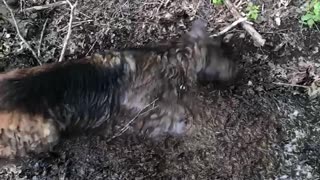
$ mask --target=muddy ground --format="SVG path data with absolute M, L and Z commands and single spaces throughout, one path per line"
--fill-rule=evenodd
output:
M 202 119 L 194 122 L 197 128 L 194 134 L 181 140 L 170 139 L 156 143 L 125 137 L 118 137 L 111 142 L 95 137 L 83 137 L 67 139 L 57 147 L 54 154 L 45 154 L 13 162 L 1 162 L 0 179 L 212 179 L 320 179 L 320 122 L 318 121 L 320 104 L 319 98 L 311 99 L 304 88 L 273 84 L 275 82 L 308 85 L 312 82 L 305 71 L 309 67 L 309 76 L 318 74 L 320 69 L 319 52 L 320 34 L 316 28 L 306 28 L 300 24 L 302 1 L 255 0 L 254 3 L 263 7 L 258 19 L 254 24 L 255 29 L 267 40 L 266 45 L 260 48 L 254 46 L 252 39 L 240 26 L 233 28 L 224 35 L 230 51 L 240 67 L 245 70 L 241 79 L 230 87 L 219 89 L 212 85 L 200 86 L 192 90 L 194 101 L 201 109 Z M 209 21 L 210 33 L 216 33 L 236 20 L 225 6 L 213 6 L 209 1 L 187 0 L 166 1 L 162 0 L 124 0 L 114 1 L 92 0 L 80 0 L 77 5 L 72 32 L 66 54 L 67 59 L 81 57 L 104 49 L 144 45 L 178 37 L 189 28 L 193 19 L 201 17 Z M 43 36 L 40 51 L 40 58 L 43 63 L 58 61 L 64 38 L 67 33 L 70 9 L 66 4 L 55 8 L 38 11 L 24 11 L 31 7 L 50 3 L 54 0 L 22 1 L 15 11 L 22 34 L 37 52 L 42 32 Z M 22 44 L 17 35 L 7 10 L 1 2 L 0 9 L 1 14 L 0 21 L 0 71 L 37 65 L 31 53 Z M 239 10 L 247 5 L 246 1 L 231 1 L 238 5 Z M 277 25 L 275 19 L 276 15 L 280 16 L 281 24 Z

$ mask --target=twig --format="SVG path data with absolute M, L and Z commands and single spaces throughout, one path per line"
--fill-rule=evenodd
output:
M 285 86 L 295 87 L 299 87 L 307 89 L 310 88 L 308 86 L 298 85 L 285 83 L 277 82 L 273 82 L 273 84 Z
M 141 110 L 137 113 L 135 117 L 130 120 L 124 127 L 123 125 L 123 129 L 122 127 L 119 132 L 107 140 L 107 142 L 108 142 L 115 138 L 120 136 L 129 129 L 129 127 L 133 122 L 134 121 L 141 115 L 143 111 L 152 105 L 154 105 L 154 104 L 158 99 L 158 98 L 156 99 L 147 105 Z M 147 112 L 152 110 L 153 109 L 154 109 L 154 107 L 151 109 L 147 111 Z
M 89 54 L 97 42 L 98 39 L 96 39 L 93 44 L 92 44 L 90 48 L 86 54 L 86 56 Z
M 67 4 L 69 2 L 65 1 L 60 1 L 58 2 L 57 2 L 49 4 L 39 6 L 35 6 L 28 8 L 24 9 L 25 12 L 30 11 L 37 11 L 41 10 L 55 7 Z
M 251 25 L 245 22 L 241 22 L 242 27 L 249 33 L 257 44 L 259 46 L 264 46 L 266 40 L 264 39 L 263 38 Z M 236 8 L 234 6 L 230 1 L 231 0 L 225 0 L 225 4 L 231 12 L 233 15 L 235 17 L 241 19 L 239 18 L 243 18 Z
M 241 18 L 239 19 L 228 26 L 218 33 L 217 33 L 211 36 L 215 37 L 219 36 L 225 33 L 231 29 L 236 26 L 240 23 L 247 21 L 247 18 Z
M 69 22 L 68 24 L 69 28 L 68 26 L 68 32 L 66 36 L 63 44 L 63 48 L 61 52 L 60 59 L 59 57 L 59 62 L 61 62 L 63 60 L 64 56 L 68 41 L 69 41 L 72 29 L 72 25 L 74 13 L 74 10 L 77 5 L 78 1 L 77 1 L 73 4 L 68 0 L 67 1 L 71 9 Z
M 86 23 L 94 21 L 92 20 L 87 20 L 83 21 L 75 22 L 71 23 L 73 24 L 72 28 L 82 25 L 82 23 Z M 57 32 L 59 32 L 63 31 L 68 27 L 70 26 L 68 25 L 62 28 L 57 30 Z
M 92 44 L 90 48 L 86 54 L 86 56 L 91 52 L 97 42 L 98 38 L 99 40 L 102 34 L 100 31 L 97 36 L 98 36 L 95 40 L 93 44 Z
M 13 19 L 14 25 L 16 29 L 18 35 L 21 40 L 27 47 L 32 53 L 34 57 L 37 61 L 40 64 L 38 65 L 42 65 L 42 64 L 34 50 L 32 48 L 22 36 L 21 34 L 17 23 L 12 10 L 8 5 L 6 1 L 7 0 L 3 0 L 4 3 L 6 7 L 9 11 L 12 19 Z
M 40 57 L 40 51 L 43 37 L 44 33 L 48 20 L 48 18 L 47 18 L 43 26 L 43 28 L 41 32 L 40 41 L 39 39 L 38 53 L 38 57 Z
M 164 0 L 162 0 L 160 4 L 157 9 L 156 14 L 158 14 L 160 9 L 164 3 Z

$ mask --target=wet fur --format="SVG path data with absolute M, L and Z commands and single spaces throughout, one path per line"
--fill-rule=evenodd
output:
M 80 60 L 49 64 L 32 68 L 11 71 L 0 75 L 0 157 L 8 157 L 23 156 L 30 151 L 40 152 L 49 149 L 57 143 L 61 133 L 74 134 L 88 132 L 103 126 L 114 127 L 117 122 L 117 116 L 121 110 L 126 109 L 135 112 L 140 111 L 157 97 L 159 102 L 160 115 L 147 118 L 141 125 L 137 127 L 138 131 L 145 132 L 146 129 L 154 129 L 148 132 L 151 136 L 156 136 L 162 133 L 184 134 L 188 129 L 190 124 L 187 120 L 186 114 L 186 102 L 183 96 L 185 89 L 196 83 L 199 72 L 210 73 L 210 79 L 219 77 L 219 64 L 229 63 L 226 59 L 220 60 L 215 57 L 208 57 L 209 53 L 220 48 L 212 41 L 208 41 L 207 37 L 202 34 L 203 29 L 195 25 L 190 32 L 177 41 L 155 47 L 143 48 L 133 48 L 116 51 L 109 51 L 84 58 Z M 233 72 L 231 67 L 226 74 Z

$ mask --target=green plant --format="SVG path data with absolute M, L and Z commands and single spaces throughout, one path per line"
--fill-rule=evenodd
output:
M 211 2 L 215 5 L 221 5 L 225 2 L 222 0 L 211 0 Z
M 308 5 L 306 9 L 306 14 L 301 17 L 301 19 L 302 23 L 308 25 L 311 29 L 316 23 L 320 22 L 320 1 L 318 0 L 311 0 L 311 1 Z
M 260 7 L 259 5 L 255 5 L 252 3 L 250 1 L 246 9 L 246 15 L 248 19 L 256 21 L 254 20 L 257 20 L 258 16 L 260 11 L 259 12 Z

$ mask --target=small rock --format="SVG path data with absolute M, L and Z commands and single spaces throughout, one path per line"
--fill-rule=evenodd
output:
M 314 54 L 318 53 L 319 52 L 319 48 L 317 47 L 316 46 L 312 52 Z
M 277 12 L 275 16 L 276 16 L 275 19 L 276 25 L 279 26 L 281 25 L 280 12 Z
M 286 175 L 284 175 L 279 178 L 281 179 L 287 179 L 289 177 Z
M 173 15 L 172 14 L 167 12 L 164 16 L 164 18 L 169 20 L 173 18 Z
M 239 36 L 239 38 L 243 38 L 241 39 L 245 38 L 245 33 L 241 33 Z
M 276 17 L 275 20 L 277 26 L 280 26 L 281 24 L 281 22 L 280 17 Z

